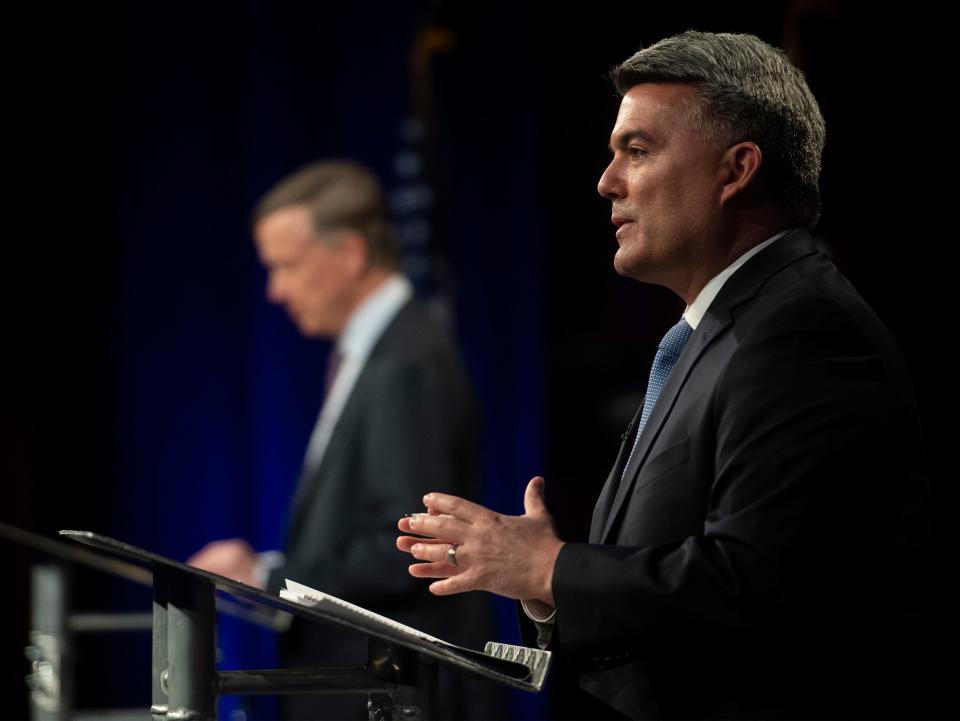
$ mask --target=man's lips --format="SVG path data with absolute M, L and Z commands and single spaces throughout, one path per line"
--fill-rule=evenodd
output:
M 618 228 L 615 234 L 619 241 L 621 234 L 627 226 L 634 222 L 632 219 L 627 218 L 619 216 L 613 216 L 612 219 L 613 224 Z

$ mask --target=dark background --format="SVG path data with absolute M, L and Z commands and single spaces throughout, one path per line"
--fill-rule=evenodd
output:
M 784 48 L 804 70 L 826 118 L 828 133 L 822 180 L 825 212 L 816 232 L 899 341 L 914 376 L 925 430 L 932 495 L 934 637 L 929 642 L 931 718 L 958 716 L 958 398 L 958 244 L 960 240 L 958 22 L 957 6 L 784 1 L 729 4 L 591 3 L 562 12 L 555 4 L 389 3 L 357 6 L 313 3 L 147 4 L 97 8 L 20 7 L 7 13 L 6 247 L 5 350 L 1 520 L 50 535 L 62 527 L 94 530 L 182 559 L 213 538 L 242 535 L 261 548 L 278 546 L 288 499 L 319 404 L 326 344 L 301 340 L 280 310 L 268 306 L 247 226 L 248 209 L 273 181 L 315 157 L 353 157 L 374 167 L 392 190 L 403 187 L 396 160 L 411 141 L 401 128 L 414 109 L 407 52 L 427 26 L 445 29 L 427 74 L 435 124 L 419 146 L 435 197 L 429 246 L 405 249 L 419 286 L 447 303 L 486 413 L 484 502 L 505 512 L 520 512 L 521 489 L 532 474 L 546 475 L 549 501 L 565 539 L 580 540 L 661 335 L 683 308 L 665 289 L 638 285 L 615 275 L 609 207 L 595 192 L 617 103 L 605 72 L 641 46 L 686 28 L 753 33 Z M 149 696 L 147 639 L 132 636 L 80 646 L 79 703 L 86 705 L 142 705 Z M 23 685 L 29 555 L 3 543 L 11 568 L 4 596 L 0 678 L 5 718 L 27 715 Z M 547 696 L 514 698 L 514 717 L 583 718 L 596 711 L 575 692 L 558 663 Z M 147 593 L 91 572 L 79 572 L 76 602 L 83 607 L 145 609 Z M 263 666 L 273 659 L 270 634 L 224 621 L 220 641 L 228 667 Z M 504 640 L 514 636 L 510 605 L 500 604 Z M 250 718 L 270 718 L 271 705 L 243 705 Z

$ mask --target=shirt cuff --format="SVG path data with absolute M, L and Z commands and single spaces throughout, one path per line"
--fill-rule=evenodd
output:
M 541 601 L 532 599 L 530 600 L 521 600 L 521 606 L 526 616 L 533 621 L 540 623 L 546 623 L 550 624 L 555 623 L 556 609 Z
M 266 589 L 271 571 L 284 565 L 286 561 L 285 554 L 280 551 L 267 551 L 256 554 L 255 564 L 252 573 L 255 584 L 262 589 Z

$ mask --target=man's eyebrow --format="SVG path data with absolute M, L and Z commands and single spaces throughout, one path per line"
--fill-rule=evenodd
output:
M 656 142 L 653 137 L 641 129 L 635 129 L 630 131 L 623 133 L 616 138 L 615 142 L 616 148 L 621 149 L 627 147 L 631 141 L 638 139 L 651 144 Z M 608 148 L 612 154 L 614 151 L 614 144 L 608 144 Z

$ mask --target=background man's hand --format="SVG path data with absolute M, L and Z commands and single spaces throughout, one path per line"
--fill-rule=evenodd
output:
M 563 543 L 557 535 L 555 524 L 543 501 L 544 479 L 536 476 L 528 484 L 524 498 L 525 515 L 519 516 L 502 515 L 458 497 L 431 492 L 423 498 L 429 514 L 403 518 L 398 525 L 401 531 L 430 537 L 426 539 L 409 536 L 398 537 L 397 547 L 423 562 L 410 565 L 409 572 L 415 577 L 444 579 L 430 584 L 430 591 L 440 596 L 475 590 L 485 590 L 515 599 L 538 600 L 553 606 L 552 579 L 555 562 Z M 452 543 L 456 545 L 457 566 L 449 563 L 448 553 Z
M 256 565 L 256 555 L 251 546 L 244 539 L 230 539 L 211 542 L 187 560 L 187 564 L 253 586 L 257 586 L 254 575 L 254 569 Z

